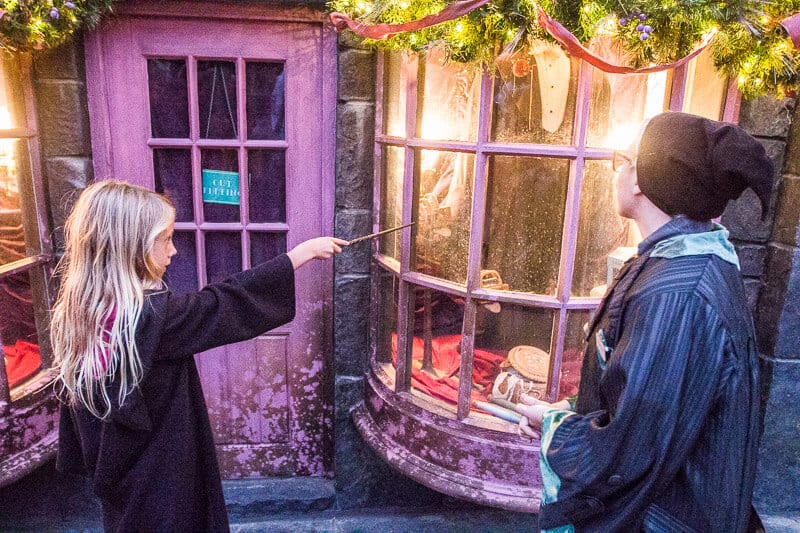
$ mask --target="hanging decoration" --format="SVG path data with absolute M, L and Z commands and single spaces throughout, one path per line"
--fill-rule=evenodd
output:
M 432 46 L 442 46 L 449 60 L 481 66 L 491 66 L 498 55 L 512 53 L 538 40 L 557 41 L 569 54 L 582 58 L 604 71 L 644 73 L 678 67 L 708 47 L 719 72 L 738 81 L 739 88 L 746 98 L 773 92 L 779 97 L 796 92 L 800 67 L 800 50 L 792 43 L 800 43 L 800 0 L 457 0 L 330 0 L 331 19 L 339 29 L 348 28 L 365 38 L 367 43 L 380 48 L 421 52 Z M 628 59 L 621 64 L 612 63 L 590 51 L 592 38 L 611 36 Z
M 0 0 L 0 49 L 14 52 L 48 48 L 60 44 L 81 27 L 91 27 L 96 25 L 102 15 L 110 10 L 113 0 Z

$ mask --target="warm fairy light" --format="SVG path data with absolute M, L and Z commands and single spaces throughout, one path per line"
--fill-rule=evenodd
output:
M 459 23 L 457 23 L 455 27 L 455 31 L 460 34 L 463 30 L 463 25 L 460 21 Z
M 739 85 L 743 85 L 745 83 L 746 79 L 744 75 L 740 75 L 738 79 L 738 83 Z
M 770 19 L 768 15 L 763 15 L 761 18 L 761 23 L 765 25 L 769 23 Z
M 14 195 L 18 194 L 18 185 L 16 173 L 15 150 L 15 144 L 17 141 L 13 139 L 4 139 L 0 141 L 0 194 Z M 13 125 L 10 113 L 7 107 L 3 105 L 0 108 L 0 129 L 10 129 Z

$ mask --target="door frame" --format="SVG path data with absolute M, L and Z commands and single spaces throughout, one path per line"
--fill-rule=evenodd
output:
M 131 18 L 140 18 L 215 21 L 258 23 L 300 23 L 318 26 L 321 35 L 320 62 L 312 67 L 319 67 L 321 84 L 319 88 L 321 121 L 318 132 L 321 139 L 319 163 L 321 209 L 319 226 L 323 235 L 333 235 L 335 198 L 336 103 L 338 70 L 337 55 L 337 33 L 323 11 L 305 6 L 292 7 L 263 4 L 222 4 L 211 2 L 167 2 L 147 0 L 140 2 L 128 2 L 120 4 L 113 15 L 102 22 L 97 30 L 88 32 L 84 35 L 86 74 L 86 84 L 91 130 L 92 152 L 95 180 L 114 178 L 114 156 L 112 126 L 116 121 L 110 114 L 108 89 L 114 87 L 115 80 L 108 79 L 111 69 L 105 53 L 113 45 L 105 39 L 103 28 Z M 323 373 L 324 378 L 320 391 L 327 422 L 322 436 L 323 462 L 322 475 L 333 475 L 334 354 L 333 349 L 333 266 L 331 261 L 320 268 L 319 282 L 325 293 L 323 298 L 322 323 L 316 333 L 321 337 Z M 148 174 L 144 181 L 154 183 L 152 164 L 142 170 Z M 297 391 L 289 391 L 290 397 Z

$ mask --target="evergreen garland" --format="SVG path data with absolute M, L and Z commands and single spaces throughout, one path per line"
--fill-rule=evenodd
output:
M 47 48 L 60 44 L 78 29 L 84 27 L 92 27 L 98 23 L 101 16 L 110 10 L 113 0 L 0 0 L 0 48 L 10 51 L 22 51 Z
M 800 54 L 779 23 L 781 19 L 800 11 L 800 0 L 541 0 L 537 3 L 555 20 L 564 26 L 585 44 L 600 32 L 612 33 L 629 55 L 631 66 L 637 67 L 674 62 L 691 52 L 710 31 L 717 31 L 710 46 L 715 66 L 723 75 L 737 78 L 740 91 L 747 98 L 773 91 L 779 98 L 797 89 Z M 521 49 L 531 38 L 553 40 L 536 22 L 535 0 L 493 0 L 464 17 L 415 32 L 400 34 L 384 41 L 365 41 L 378 48 L 420 51 L 435 45 L 443 46 L 449 60 L 490 67 L 499 51 Z M 453 0 L 329 0 L 330 10 L 341 12 L 364 24 L 409 22 L 440 11 Z

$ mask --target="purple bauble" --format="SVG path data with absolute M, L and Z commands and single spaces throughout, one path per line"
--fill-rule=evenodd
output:
M 49 15 L 51 19 L 58 20 L 60 16 L 59 10 L 55 7 L 53 7 L 50 12 Z
M 64 6 L 68 9 L 72 10 L 75 8 L 75 4 L 73 2 L 67 1 L 69 2 L 65 2 Z
M 643 21 L 647 19 L 646 15 L 644 13 L 640 13 L 638 17 L 641 21 Z
M 649 38 L 649 34 L 645 33 L 641 33 L 640 35 L 640 39 L 643 40 L 643 41 L 648 39 Z
M 619 20 L 619 24 L 622 26 L 626 26 L 628 21 L 626 18 L 620 18 Z
M 650 34 L 652 30 L 651 26 L 647 25 L 645 25 L 643 29 L 644 32 Z
M 638 24 L 636 27 L 636 31 L 641 32 L 644 30 L 644 26 L 642 24 Z

